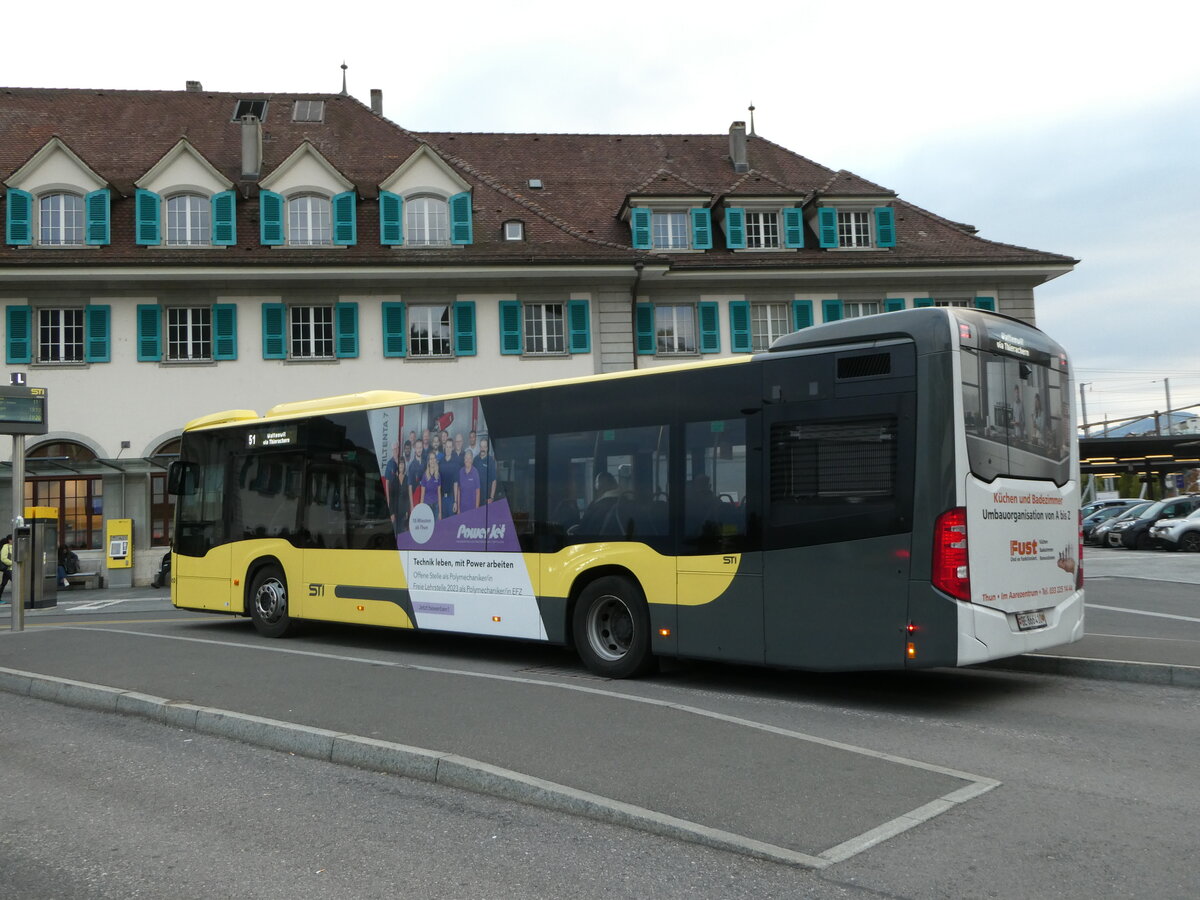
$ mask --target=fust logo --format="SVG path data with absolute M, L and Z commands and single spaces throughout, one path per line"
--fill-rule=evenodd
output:
M 1035 556 L 1037 553 L 1038 543 L 1036 540 L 1030 541 L 1015 541 L 1010 541 L 1010 555 L 1014 557 L 1020 557 Z

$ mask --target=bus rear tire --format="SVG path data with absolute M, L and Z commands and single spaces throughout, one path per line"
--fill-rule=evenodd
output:
M 265 637 L 277 638 L 285 636 L 294 630 L 295 624 L 288 613 L 288 598 L 286 577 L 279 567 L 272 565 L 260 570 L 255 576 L 250 593 L 250 614 L 256 630 Z
M 647 605 L 640 588 L 629 579 L 619 576 L 605 576 L 594 581 L 581 592 L 573 612 L 572 629 L 576 651 L 587 668 L 595 674 L 612 678 L 623 678 L 646 673 L 654 667 L 656 661 L 650 651 L 650 623 Z

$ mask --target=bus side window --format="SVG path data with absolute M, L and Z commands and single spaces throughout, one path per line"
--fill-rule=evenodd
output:
M 739 550 L 746 531 L 746 495 L 747 487 L 745 421 L 739 419 L 687 423 L 685 440 L 685 479 L 682 552 L 705 554 Z

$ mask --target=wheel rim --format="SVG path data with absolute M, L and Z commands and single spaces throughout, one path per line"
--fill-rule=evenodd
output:
M 260 620 L 268 624 L 274 624 L 284 617 L 287 612 L 286 588 L 277 578 L 270 578 L 262 583 L 257 589 L 254 600 L 255 610 Z
M 1181 548 L 1188 552 L 1195 552 L 1200 551 L 1200 535 L 1193 532 L 1184 535 L 1180 542 Z
M 591 607 L 588 613 L 585 625 L 586 635 L 589 646 L 596 655 L 609 662 L 617 661 L 623 658 L 629 651 L 634 636 L 634 620 L 630 610 L 623 600 L 613 595 L 605 595 L 597 600 Z

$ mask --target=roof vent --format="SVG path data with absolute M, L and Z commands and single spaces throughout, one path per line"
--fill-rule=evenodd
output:
M 186 80 L 185 89 L 188 92 L 201 92 L 203 89 L 201 82 L 197 80 Z
M 528 181 L 528 187 L 531 189 L 543 189 L 543 183 L 541 179 L 537 178 L 530 178 Z

